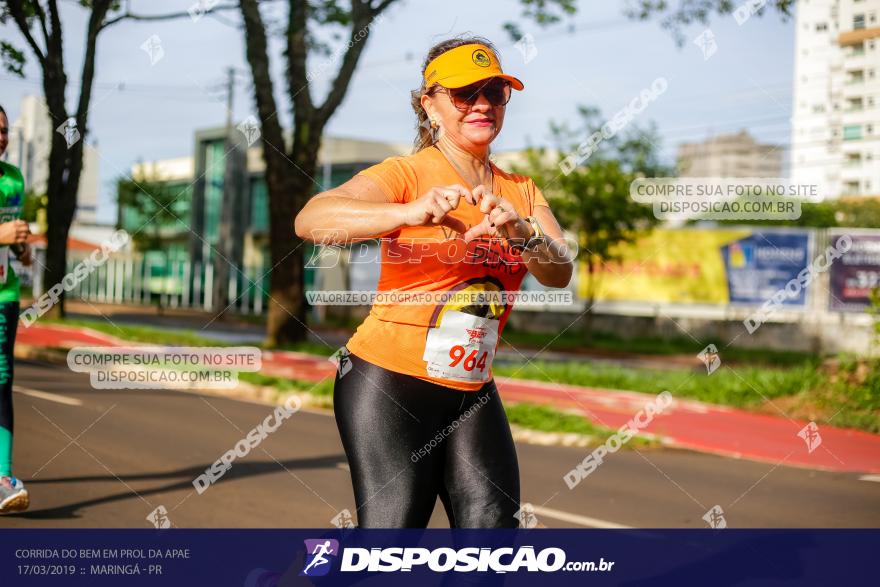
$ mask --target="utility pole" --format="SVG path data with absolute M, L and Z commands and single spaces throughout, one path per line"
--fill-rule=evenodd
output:
M 238 277 L 241 271 L 243 227 L 241 223 L 243 218 L 242 208 L 243 200 L 242 192 L 244 175 L 246 171 L 246 148 L 240 150 L 238 137 L 233 134 L 235 130 L 233 126 L 235 77 L 236 71 L 234 67 L 227 68 L 226 103 L 225 151 L 223 190 L 221 208 L 219 218 L 218 235 L 213 259 L 214 275 L 212 302 L 213 311 L 219 313 L 222 320 L 230 302 L 229 287 L 230 276 Z M 235 297 L 240 296 L 240 292 L 236 290 Z

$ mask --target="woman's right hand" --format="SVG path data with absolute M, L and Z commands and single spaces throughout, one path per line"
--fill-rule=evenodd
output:
M 449 215 L 451 211 L 457 208 L 463 196 L 469 203 L 473 203 L 473 196 L 469 190 L 458 184 L 451 185 L 431 188 L 426 194 L 416 200 L 403 204 L 403 218 L 405 226 L 434 226 L 443 225 L 463 234 L 468 228 L 462 221 Z
M 20 219 L 0 224 L 0 245 L 7 245 L 19 243 L 25 243 L 30 232 L 28 223 Z

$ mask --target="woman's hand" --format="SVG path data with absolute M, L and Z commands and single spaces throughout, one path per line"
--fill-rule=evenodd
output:
M 30 233 L 28 223 L 23 220 L 18 219 L 12 221 L 0 224 L 0 245 L 7 245 L 19 243 L 25 243 Z
M 490 193 L 483 185 L 479 185 L 472 192 L 474 203 L 478 203 L 481 212 L 485 214 L 483 221 L 465 232 L 464 237 L 465 243 L 483 235 L 498 236 L 508 239 L 517 239 L 524 242 L 532 236 L 531 227 L 525 220 L 520 217 L 512 203 L 505 199 Z
M 449 216 L 450 212 L 457 208 L 462 197 L 470 203 L 475 203 L 474 194 L 461 185 L 455 184 L 451 185 L 432 188 L 424 195 L 418 199 L 403 205 L 403 221 L 406 226 L 432 226 L 443 225 L 463 234 L 467 229 L 466 225 L 460 220 Z

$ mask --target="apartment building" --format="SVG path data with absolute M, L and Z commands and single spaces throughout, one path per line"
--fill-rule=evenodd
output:
M 793 180 L 820 185 L 826 198 L 880 196 L 880 19 L 880 0 L 803 0 L 797 3 L 796 40 L 791 166 Z
M 744 129 L 738 133 L 718 135 L 698 143 L 684 143 L 679 146 L 677 153 L 677 165 L 680 177 L 758 177 L 771 178 L 782 177 L 784 149 L 777 145 L 759 143 Z

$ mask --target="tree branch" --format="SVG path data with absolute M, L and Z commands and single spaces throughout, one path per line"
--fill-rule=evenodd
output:
M 51 37 L 47 45 L 49 53 L 56 52 L 60 55 L 63 51 L 62 27 L 59 13 L 57 8 L 57 4 L 56 0 L 49 0 L 49 7 L 51 23 Z
M 98 35 L 102 29 L 102 25 L 113 0 L 95 0 L 90 15 L 86 37 L 81 80 L 81 86 L 76 115 L 80 130 L 84 137 L 87 129 L 89 104 L 91 99 L 95 70 L 95 58 Z
M 22 0 L 9 0 L 7 4 L 9 11 L 16 23 L 18 27 L 38 59 L 42 66 L 45 62 L 45 55 L 36 42 L 30 32 L 30 28 L 24 10 Z
M 108 20 L 102 25 L 102 29 L 113 25 L 123 20 L 150 21 L 155 21 L 170 20 L 192 16 L 189 11 L 161 14 L 148 15 L 131 13 L 127 11 Z M 226 4 L 216 6 L 203 12 L 202 15 L 206 15 L 225 10 L 234 10 L 239 8 L 238 4 Z
M 398 0 L 383 0 L 378 6 L 374 8 L 370 8 L 373 17 L 374 17 L 383 12 L 392 4 Z
M 308 7 L 306 2 L 295 1 L 290 3 L 290 7 L 287 36 L 288 78 L 289 95 L 292 99 L 295 119 L 310 119 L 314 111 L 306 69 L 308 49 L 307 42 L 307 34 Z
M 356 0 L 352 2 L 352 26 L 349 38 L 349 45 L 330 91 L 318 111 L 318 120 L 322 127 L 339 106 L 344 98 L 360 58 L 370 34 L 370 28 L 374 19 L 379 13 L 372 10 L 368 4 Z M 396 0 L 386 0 L 381 4 L 389 5 Z
M 50 41 L 50 36 L 47 28 L 45 14 L 45 13 L 41 4 L 38 0 L 31 3 L 36 7 L 36 11 L 46 45 L 48 48 Z

